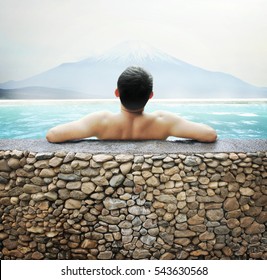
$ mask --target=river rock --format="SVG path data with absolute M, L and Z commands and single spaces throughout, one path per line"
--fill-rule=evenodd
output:
M 261 233 L 265 231 L 265 226 L 262 224 L 260 224 L 255 221 L 252 224 L 247 227 L 245 232 L 247 233 L 245 234 L 257 234 Z
M 128 162 L 133 160 L 134 156 L 130 154 L 119 154 L 115 156 L 115 160 L 118 162 L 122 163 L 124 162 Z
M 12 188 L 12 189 L 8 191 L 8 196 L 12 197 L 13 196 L 18 196 L 22 194 L 23 192 L 23 188 L 19 187 L 16 187 Z
M 127 206 L 126 202 L 123 200 L 122 200 L 114 198 L 107 197 L 104 201 L 104 203 L 103 201 L 105 207 L 107 208 L 105 209 L 112 210 L 119 209 Z
M 18 244 L 19 243 L 15 240 L 6 239 L 2 241 L 4 247 L 8 249 L 8 250 L 12 250 L 17 248 Z
M 202 161 L 199 157 L 193 156 L 187 156 L 185 160 L 184 159 L 184 164 L 188 166 L 194 166 L 199 165 Z
M 123 175 L 119 174 L 120 175 L 114 175 L 111 179 L 109 183 L 110 186 L 112 187 L 116 187 L 120 186 L 123 182 L 125 178 Z
M 104 177 L 100 176 L 98 176 L 96 177 L 91 179 L 93 183 L 97 185 L 98 186 L 108 186 L 109 184 L 108 180 Z
M 240 188 L 240 191 L 241 195 L 247 196 L 251 196 L 255 193 L 254 192 L 251 188 L 246 187 L 248 188 Z
M 202 241 L 206 241 L 211 240 L 215 238 L 215 234 L 212 232 L 206 231 L 202 233 L 199 235 L 199 240 Z
M 235 178 L 233 174 L 230 172 L 226 173 L 223 177 L 223 181 L 231 183 L 231 182 L 235 182 Z
M 160 258 L 160 260 L 171 260 L 175 259 L 175 255 L 171 253 L 167 252 L 163 254 Z
M 245 228 L 252 224 L 254 220 L 252 217 L 244 217 L 240 219 L 240 226 L 243 228 Z
M 83 192 L 78 190 L 74 190 L 70 192 L 70 197 L 77 200 L 82 200 L 86 198 L 87 196 L 88 195 Z
M 158 178 L 154 176 L 152 176 L 146 180 L 147 185 L 150 187 L 156 187 L 160 185 L 160 182 Z
M 19 159 L 14 158 L 10 158 L 7 163 L 7 164 L 11 169 L 15 170 L 19 168 L 20 167 L 20 163 Z
M 30 194 L 32 194 L 36 193 L 41 192 L 41 187 L 39 186 L 34 185 L 30 184 L 25 184 L 23 187 L 23 192 Z
M 130 214 L 137 215 L 137 216 L 142 215 L 148 215 L 150 214 L 150 210 L 149 209 L 144 207 L 145 206 L 130 206 L 128 210 Z
M 156 197 L 157 200 L 164 203 L 171 203 L 176 204 L 177 202 L 177 200 L 175 196 L 173 195 L 169 195 L 161 194 L 161 195 Z
M 82 201 L 73 199 L 70 199 L 66 200 L 65 204 L 65 208 L 68 209 L 80 209 L 81 207 L 81 202 Z
M 88 195 L 94 192 L 96 187 L 94 183 L 90 182 L 84 182 L 86 183 L 82 183 L 81 187 L 81 191 L 86 194 Z
M 236 198 L 234 197 L 230 198 L 227 198 L 224 203 L 224 208 L 226 211 L 230 211 L 237 210 L 239 208 L 239 204 Z
M 152 246 L 156 239 L 156 237 L 148 235 L 145 235 L 141 237 L 140 240 L 145 244 L 149 246 Z
M 212 210 L 207 210 L 206 214 L 208 219 L 211 221 L 218 221 L 222 219 L 224 215 L 223 209 L 210 209 Z
M 192 237 L 196 235 L 197 234 L 193 231 L 189 230 L 183 230 L 179 231 L 175 231 L 175 237 L 180 238 L 188 237 Z
M 215 234 L 220 234 L 218 235 L 224 234 L 228 234 L 230 231 L 228 227 L 226 226 L 218 226 L 217 228 L 216 226 L 214 230 Z
M 41 153 L 37 153 L 35 157 L 37 159 L 35 160 L 40 160 L 51 159 L 52 158 L 54 154 L 50 152 L 39 152 Z
M 187 220 L 188 224 L 191 225 L 198 225 L 203 223 L 204 222 L 204 218 L 200 216 L 198 215 L 199 214 L 195 215 Z
M 60 166 L 63 161 L 63 159 L 58 157 L 53 157 L 53 158 L 49 160 L 49 164 L 50 166 L 55 168 L 56 167 Z
M 125 175 L 129 173 L 132 168 L 132 163 L 130 162 L 126 162 L 128 163 L 124 163 L 120 165 L 120 170 L 123 175 Z
M 92 249 L 97 247 L 97 242 L 94 240 L 86 239 L 82 242 L 81 247 L 81 248 L 86 249 Z
M 135 249 L 133 253 L 133 259 L 146 259 L 150 257 L 151 255 L 151 254 L 148 250 L 142 249 Z
M 100 252 L 97 258 L 101 260 L 107 260 L 112 259 L 112 257 L 113 253 L 110 251 L 106 251 L 104 252 Z
M 243 173 L 241 173 L 236 176 L 236 181 L 240 183 L 244 183 L 246 179 L 246 175 Z
M 93 155 L 93 157 L 92 157 L 94 161 L 98 163 L 102 163 L 113 159 L 113 156 L 112 155 L 100 154 L 98 155 Z
M 66 181 L 79 181 L 81 179 L 79 175 L 73 174 L 69 174 L 59 173 L 58 176 L 59 179 Z
M 56 192 L 51 192 L 53 191 L 49 192 L 48 192 L 44 194 L 45 198 L 50 201 L 54 201 L 57 200 L 58 196 Z

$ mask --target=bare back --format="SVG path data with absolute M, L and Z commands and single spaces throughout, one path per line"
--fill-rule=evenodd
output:
M 122 114 L 105 113 L 99 127 L 99 131 L 98 138 L 108 140 L 106 139 L 133 140 L 158 139 L 162 140 L 168 137 L 167 133 L 166 124 L 162 115 L 159 112 L 151 114 L 140 114 L 133 116 L 126 116 Z

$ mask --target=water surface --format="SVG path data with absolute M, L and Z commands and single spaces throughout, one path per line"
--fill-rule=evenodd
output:
M 47 130 L 56 125 L 79 119 L 87 114 L 101 110 L 108 110 L 115 113 L 120 111 L 120 105 L 118 101 L 87 101 L 72 100 L 70 101 L 0 101 L 0 139 L 37 139 L 44 138 Z M 172 112 L 187 119 L 192 121 L 205 123 L 216 129 L 220 138 L 249 139 L 267 139 L 267 102 L 261 102 L 238 103 L 210 102 L 192 102 L 166 101 L 158 100 L 147 104 L 146 112 L 152 112 L 156 110 L 163 110 Z

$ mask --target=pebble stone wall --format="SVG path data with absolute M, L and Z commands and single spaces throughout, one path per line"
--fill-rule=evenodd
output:
M 33 153 L 28 151 L 0 151 L 0 259 L 165 259 L 267 259 L 267 152 L 252 153 L 226 153 L 135 155 L 127 154 L 95 154 L 67 152 Z

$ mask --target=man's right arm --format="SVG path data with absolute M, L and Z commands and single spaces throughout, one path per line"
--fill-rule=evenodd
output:
M 91 114 L 79 120 L 57 126 L 52 128 L 47 132 L 46 139 L 50 142 L 55 143 L 59 143 L 72 140 L 76 140 L 89 137 L 98 136 L 98 132 L 101 121 L 103 118 L 102 114 L 104 113 L 101 112 L 97 113 Z

